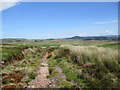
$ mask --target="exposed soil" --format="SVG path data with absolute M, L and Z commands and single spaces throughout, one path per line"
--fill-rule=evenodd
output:
M 6 74 L 8 73 L 3 73 L 2 76 L 2 83 L 5 84 L 9 84 L 11 82 L 20 83 L 22 78 L 23 78 L 25 74 L 24 73 L 23 71 L 15 71 L 14 73 Z M 7 85 L 2 85 L 1 89 L 2 88 L 10 88 L 14 87 L 15 89 L 15 85 L 9 85 L 5 86 Z
M 43 57 L 42 61 L 41 59 L 41 64 L 38 71 L 38 74 L 35 79 L 30 82 L 29 83 L 28 88 L 48 88 L 49 86 L 49 79 L 45 77 L 49 74 L 49 70 L 47 62 L 48 53 L 46 53 Z

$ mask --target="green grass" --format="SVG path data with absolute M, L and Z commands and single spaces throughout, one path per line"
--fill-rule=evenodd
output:
M 56 76 L 58 73 L 55 68 L 56 67 L 49 67 L 49 75 L 46 77 L 49 78 Z
M 120 69 L 119 64 L 118 54 L 118 50 L 114 49 L 100 47 L 92 46 L 73 46 L 69 45 L 71 46 L 62 46 L 64 50 L 66 47 L 66 49 L 70 49 L 70 57 L 73 57 L 71 58 L 69 59 L 69 63 L 70 62 L 78 66 L 80 66 L 79 69 L 82 70 L 81 75 L 82 78 L 87 80 L 89 86 L 92 87 L 96 87 L 94 88 L 99 87 L 99 88 L 108 87 L 118 87 L 119 79 L 119 77 L 112 73 L 119 73 Z M 64 70 L 67 72 L 64 72 L 68 75 L 68 79 L 72 79 L 72 77 L 75 81 L 75 79 L 77 76 L 78 75 L 74 75 L 73 71 L 68 70 L 70 69 L 62 68 L 67 70 Z M 72 56 L 74 55 L 77 57 L 74 57 Z M 71 65 L 66 64 L 69 66 Z M 111 77 L 113 78 L 110 78 Z
M 19 57 L 19 58 L 23 57 L 22 52 L 22 50 L 27 48 L 29 47 L 23 46 L 15 46 L 9 45 L 11 46 L 5 45 L 3 45 L 2 48 L 2 54 L 1 52 L 2 56 L 2 60 L 5 62 L 11 62 L 9 60 L 14 58 L 15 57 Z
M 24 46 L 28 46 L 39 47 L 53 47 L 51 46 L 56 47 L 60 46 L 61 45 L 53 44 L 27 44 Z
M 32 73 L 28 73 L 29 78 L 32 79 L 36 79 L 34 78 L 38 75 L 36 73 L 30 72 Z
M 65 73 L 67 78 L 67 81 L 73 81 L 79 84 L 81 84 L 81 86 L 78 86 L 84 88 L 88 87 L 85 79 L 80 78 L 80 75 L 74 71 L 74 67 L 73 67 L 74 65 L 72 63 L 69 63 L 68 61 L 64 60 L 64 61 L 62 61 L 59 63 L 59 65 L 63 69 L 63 73 Z M 65 58 L 64 58 L 65 59 Z M 62 60 L 63 60 L 63 59 Z M 77 87 L 77 86 L 76 87 Z
M 106 43 L 108 44 L 98 45 L 100 47 L 106 47 L 115 49 L 119 49 L 120 47 L 120 43 Z
M 118 58 L 118 50 L 119 44 L 115 42 L 101 41 L 88 41 L 72 40 L 68 40 L 70 41 L 64 40 L 51 41 L 47 40 L 49 41 L 45 41 L 38 43 L 39 42 L 33 43 L 17 43 L 5 44 L 2 46 L 2 50 L 3 48 L 1 55 L 3 52 L 2 59 L 8 63 L 10 59 L 18 56 L 23 57 L 20 61 L 15 61 L 6 66 L 5 67 L 1 72 L 2 73 L 13 73 L 16 71 L 22 71 L 26 74 L 25 75 L 22 79 L 22 83 L 24 84 L 24 87 L 26 87 L 28 82 L 29 82 L 36 78 L 38 67 L 40 64 L 40 60 L 47 51 L 49 53 L 54 52 L 56 56 L 53 56 L 49 55 L 48 60 L 50 74 L 47 76 L 48 78 L 56 76 L 59 73 L 55 70 L 55 66 L 57 66 L 61 67 L 66 76 L 67 80 L 68 81 L 61 80 L 59 84 L 61 88 L 76 87 L 89 88 L 87 87 L 96 88 L 108 88 L 110 87 L 115 88 L 119 87 L 120 80 L 119 79 L 119 75 L 120 69 L 119 65 L 120 61 Z M 29 53 L 30 54 L 24 55 L 20 52 L 25 48 L 31 48 L 31 49 Z M 12 79 L 8 80 L 6 79 L 2 82 L 7 83 L 8 86 L 11 83 L 18 86 L 19 88 L 19 84 L 13 82 Z
M 105 41 L 101 41 L 97 40 L 99 41 L 95 40 L 89 41 L 75 40 L 67 40 L 61 39 L 59 40 L 42 40 L 42 42 L 33 42 L 35 43 L 31 42 L 21 42 L 17 43 L 19 42 L 15 43 L 6 43 L 10 45 L 12 45 L 10 44 L 17 46 L 22 46 L 20 45 L 27 46 L 41 47 L 46 47 L 50 46 L 59 47 L 61 45 L 69 45 L 82 46 L 91 46 L 96 45 L 94 46 L 105 44 L 110 43 L 112 42 Z M 5 42 L 4 44 L 6 44 Z
M 21 73 L 24 72 L 24 76 L 22 77 L 21 81 L 18 81 L 20 82 L 18 83 L 14 82 L 8 82 L 7 80 L 8 83 L 2 84 L 5 85 L 9 85 L 7 84 L 12 83 L 19 87 L 19 88 L 22 87 L 27 87 L 27 83 L 33 80 L 37 75 L 37 71 L 40 64 L 40 61 L 42 57 L 39 56 L 44 53 L 40 53 L 45 50 L 40 51 L 42 50 L 37 50 L 42 48 L 31 48 L 31 50 L 28 54 L 24 56 L 24 58 L 19 61 L 13 61 L 15 62 L 8 64 L 10 65 L 5 66 L 4 68 L 0 73 L 3 74 L 1 73 L 10 74 L 10 78 L 12 77 L 11 74 L 14 74 L 14 72 L 19 71 L 21 71 Z M 19 84 L 20 83 L 24 84 L 21 86 L 19 86 Z M 4 82 L 6 82 L 7 79 L 4 79 Z M 15 79 L 17 80 L 16 77 Z
M 51 57 L 48 62 L 49 67 L 55 67 L 57 64 L 56 59 L 55 61 L 54 57 Z
M 70 82 L 66 81 L 61 81 L 60 83 L 59 81 L 59 86 L 62 88 L 74 88 L 74 84 Z

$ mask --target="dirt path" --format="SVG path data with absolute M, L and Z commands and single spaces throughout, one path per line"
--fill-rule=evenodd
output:
M 41 59 L 41 64 L 38 71 L 38 74 L 34 80 L 29 83 L 28 88 L 48 88 L 49 86 L 49 79 L 48 79 L 45 77 L 49 74 L 49 70 L 47 62 L 47 58 L 48 54 L 46 53 L 43 57 L 42 61 Z

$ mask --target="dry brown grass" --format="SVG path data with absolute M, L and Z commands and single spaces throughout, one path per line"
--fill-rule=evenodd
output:
M 76 46 L 68 45 L 66 46 L 62 45 L 61 47 L 65 49 L 69 49 L 71 54 L 71 55 L 75 55 L 75 57 L 71 58 L 71 62 L 72 62 L 78 66 L 82 69 L 82 77 L 88 81 L 89 85 L 89 86 L 94 87 L 94 86 L 97 87 L 119 87 L 119 78 L 120 66 L 120 62 L 118 58 L 119 54 L 118 56 L 118 50 L 110 49 L 112 48 L 107 48 L 92 46 Z M 92 80 L 89 78 L 94 78 L 94 80 Z M 88 76 L 90 77 L 86 77 L 86 75 Z

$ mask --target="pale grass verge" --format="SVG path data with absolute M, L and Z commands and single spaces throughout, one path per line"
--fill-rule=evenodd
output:
M 77 55 L 77 59 L 78 59 L 80 64 L 89 64 L 91 63 L 96 64 L 96 63 L 100 65 L 106 66 L 108 68 L 113 71 L 114 70 L 118 70 L 119 68 L 118 50 L 114 50 L 110 48 L 99 47 L 93 46 L 79 46 L 65 45 L 60 46 L 63 48 L 70 49 L 71 53 Z

